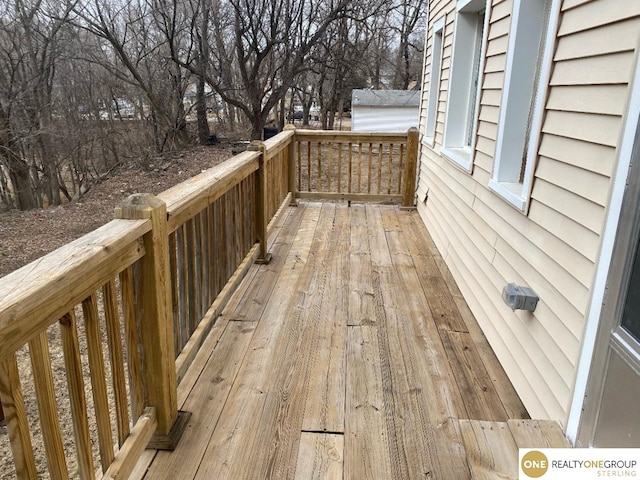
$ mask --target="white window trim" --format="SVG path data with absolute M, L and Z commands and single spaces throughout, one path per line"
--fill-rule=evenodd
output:
M 429 83 L 429 90 L 425 115 L 425 134 L 422 142 L 431 147 L 435 145 L 435 138 L 437 123 L 438 104 L 440 95 L 441 74 L 442 66 L 442 56 L 444 49 L 444 36 L 445 17 L 444 15 L 433 23 L 432 38 L 432 49 L 430 70 Z M 435 39 L 439 32 L 442 39 L 439 50 L 439 55 L 437 65 L 437 69 L 434 60 L 436 58 Z M 429 128 L 432 122 L 434 128 Z M 434 82 L 434 76 L 436 76 L 436 81 Z M 433 129 L 433 132 L 428 131 Z
M 533 177 L 537 156 L 551 72 L 561 4 L 561 0 L 552 0 L 549 22 L 546 34 L 543 56 L 540 66 L 541 70 L 539 82 L 530 130 L 531 134 L 527 141 L 527 154 L 523 184 L 499 181 L 497 177 L 503 157 L 502 152 L 508 106 L 509 94 L 511 86 L 516 37 L 515 32 L 510 32 L 505 73 L 505 81 L 502 98 L 494 164 L 493 176 L 489 183 L 489 188 L 519 210 L 526 214 L 528 210 L 533 184 Z M 511 25 L 517 27 L 521 2 L 532 0 L 514 0 L 513 13 Z
M 486 60 L 486 51 L 488 40 L 488 33 L 490 22 L 490 14 L 491 0 L 483 0 L 485 3 L 485 16 L 484 20 L 478 77 L 478 83 L 475 101 L 475 112 L 472 129 L 473 133 L 473 138 L 470 146 L 460 146 L 456 147 L 448 144 L 448 133 L 451 127 L 448 123 L 450 118 L 448 113 L 445 123 L 443 143 L 441 150 L 441 154 L 470 174 L 473 172 L 473 168 L 475 155 L 475 148 L 477 141 L 477 133 L 479 113 L 481 102 L 482 86 L 484 75 L 484 71 Z M 453 78 L 456 74 L 456 63 L 455 59 L 457 43 L 458 27 L 458 17 L 456 17 L 456 30 L 453 41 L 454 48 L 452 53 L 451 68 L 449 87 L 447 94 L 447 106 L 451 106 L 451 97 L 454 91 Z M 457 4 L 456 15 L 467 7 L 473 0 L 458 0 Z

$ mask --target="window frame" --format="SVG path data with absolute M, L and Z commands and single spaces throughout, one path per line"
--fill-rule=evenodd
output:
M 425 110 L 425 129 L 423 139 L 423 143 L 431 147 L 435 146 L 435 140 L 437 123 L 438 105 L 440 96 L 440 92 L 442 65 L 442 59 L 444 47 L 445 14 L 433 23 L 431 39 L 431 51 L 432 49 L 429 82 L 429 89 L 427 99 L 427 104 Z M 436 45 L 436 37 L 439 36 L 439 45 Z
M 513 86 L 518 83 L 518 75 L 522 76 L 521 69 L 514 71 L 516 50 L 531 37 L 523 32 L 522 22 L 528 22 L 521 14 L 523 5 L 534 0 L 514 0 L 505 71 L 505 82 L 503 87 L 493 172 L 488 187 L 510 204 L 520 211 L 526 214 L 529 208 L 535 167 L 537 158 L 548 91 L 561 3 L 561 0 L 551 0 L 548 23 L 541 56 L 536 57 L 538 78 L 537 89 L 531 93 L 535 99 L 530 123 L 525 124 L 524 148 L 527 152 L 526 158 L 522 158 L 523 150 L 518 157 L 507 151 L 506 139 L 512 139 L 515 127 L 508 117 L 517 107 L 513 106 L 521 97 Z M 508 171 L 513 172 L 515 166 L 521 170 L 524 163 L 522 182 L 504 179 Z M 528 125 L 529 136 L 525 137 Z M 522 134 L 522 128 L 515 133 Z
M 458 0 L 456 7 L 455 29 L 452 49 L 451 70 L 447 95 L 447 116 L 445 120 L 443 142 L 441 154 L 468 173 L 472 173 L 474 161 L 477 136 L 478 121 L 484 73 L 490 14 L 491 0 Z M 482 28 L 482 35 L 480 39 L 480 46 L 474 45 L 473 52 L 477 52 L 479 58 L 469 54 L 468 43 L 469 36 L 478 42 L 478 28 Z M 478 69 L 477 74 L 477 82 L 473 108 L 471 104 L 471 84 L 475 74 L 476 64 Z M 470 25 L 467 21 L 468 16 L 479 15 L 484 9 L 484 17 L 482 25 L 477 21 Z M 471 145 L 466 145 L 466 137 L 470 127 L 472 134 Z

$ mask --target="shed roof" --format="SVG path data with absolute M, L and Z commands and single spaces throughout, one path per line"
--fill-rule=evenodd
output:
M 354 89 L 352 92 L 352 106 L 396 106 L 418 107 L 420 100 L 420 91 L 398 90 L 372 90 Z

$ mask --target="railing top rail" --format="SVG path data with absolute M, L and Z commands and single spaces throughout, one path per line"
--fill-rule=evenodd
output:
M 149 220 L 113 220 L 105 225 L 21 268 L 0 279 L 0 358 L 17 350 L 35 335 L 41 332 L 98 288 L 144 255 L 144 249 L 141 238 L 152 228 Z
M 363 142 L 386 142 L 407 141 L 407 132 L 363 132 L 341 131 L 334 131 L 308 130 L 300 129 L 296 131 L 296 140 L 301 141 L 316 141 L 352 143 Z
M 263 142 L 267 155 L 274 155 L 280 151 L 288 145 L 295 134 L 295 130 L 286 130 L 280 133 L 273 137 L 268 139 Z
M 167 204 L 168 228 L 169 233 L 173 232 L 180 226 L 222 195 L 235 185 L 259 168 L 258 160 L 260 152 L 247 151 L 237 155 L 159 194 L 158 197 Z

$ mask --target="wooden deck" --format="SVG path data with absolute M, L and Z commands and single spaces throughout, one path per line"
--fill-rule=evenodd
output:
M 556 424 L 526 420 L 527 414 L 464 301 L 417 214 L 389 206 L 303 203 L 286 211 L 270 239 L 273 260 L 269 265 L 253 266 L 206 341 L 179 387 L 179 408 L 193 413 L 184 437 L 174 452 L 146 451 L 135 475 L 149 479 L 303 479 L 322 478 L 367 479 L 414 479 L 517 478 L 517 446 L 557 446 L 566 442 Z

